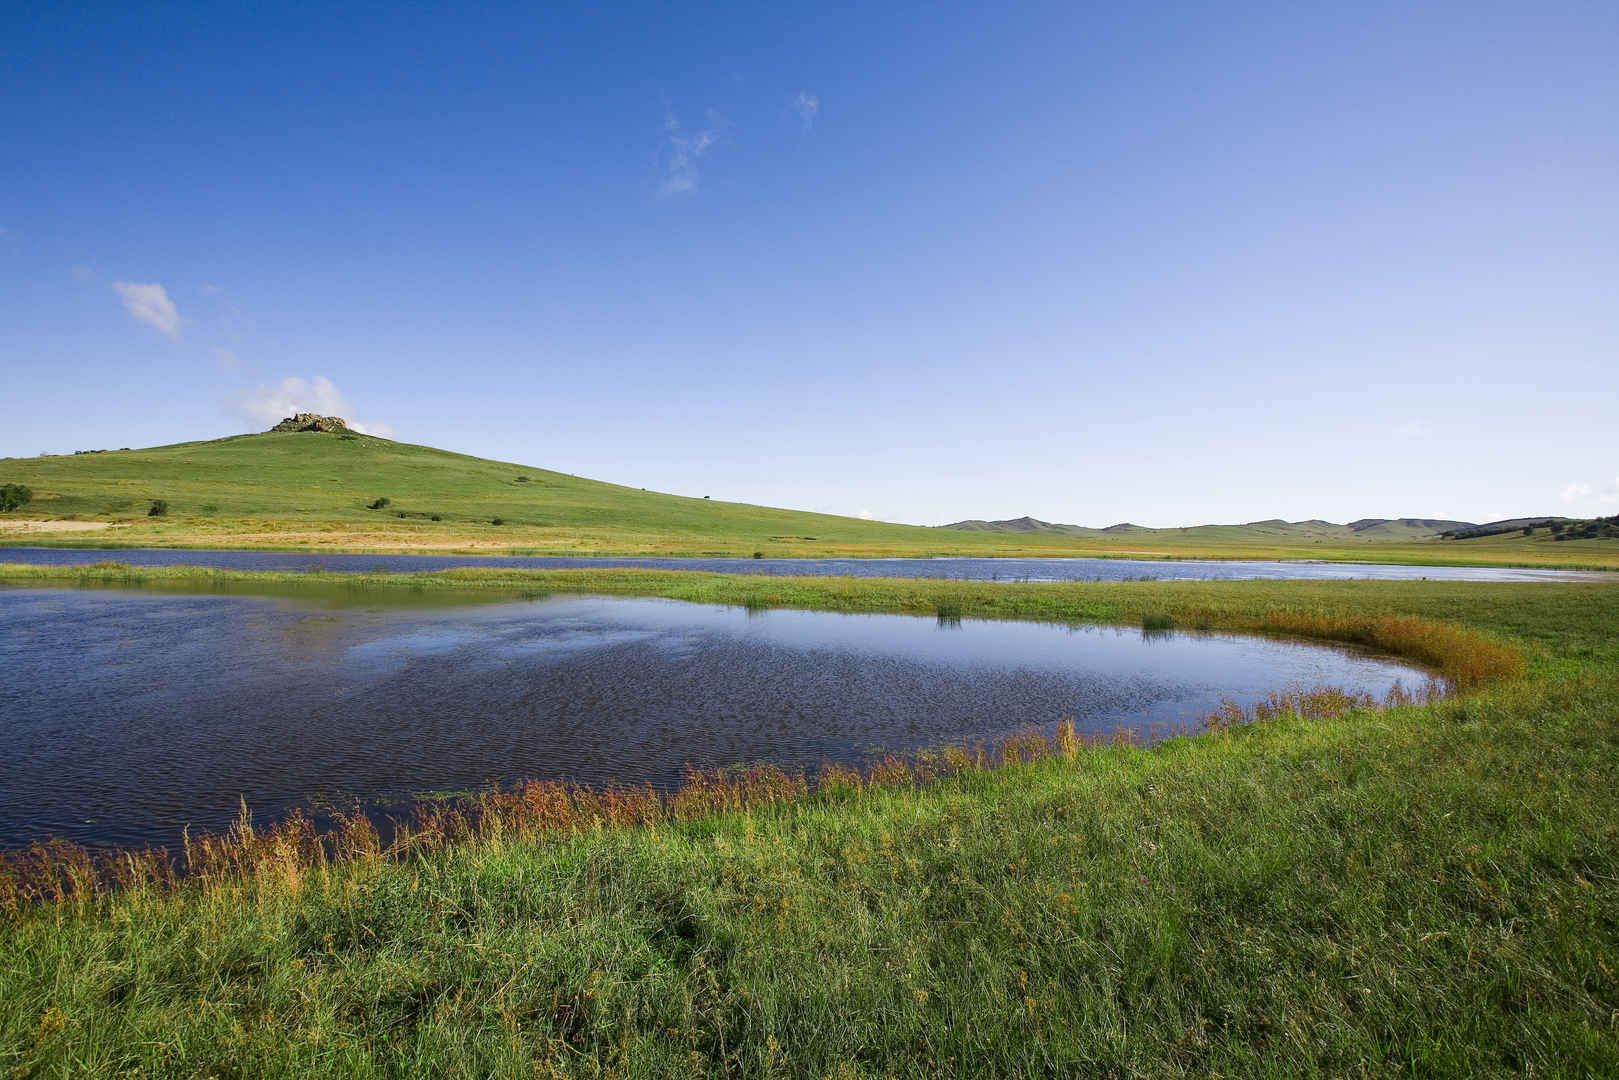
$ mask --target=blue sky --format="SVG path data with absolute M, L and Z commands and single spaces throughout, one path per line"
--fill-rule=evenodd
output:
M 921 523 L 1024 514 L 1094 525 L 1413 515 L 1466 518 L 1619 512 L 1619 4 L 833 5 L 623 6 L 611 11 L 550 5 L 6 5 L 0 18 L 0 334 L 7 412 L 0 455 L 166 443 L 259 429 L 291 407 L 338 412 L 394 437 L 659 490 Z

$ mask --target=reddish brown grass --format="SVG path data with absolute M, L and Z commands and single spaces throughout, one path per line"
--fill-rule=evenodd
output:
M 1519 651 L 1457 626 L 1413 616 L 1344 617 L 1299 614 L 1266 616 L 1254 627 L 1270 633 L 1355 644 L 1380 652 L 1399 656 L 1434 669 L 1456 689 L 1470 689 L 1493 682 L 1522 677 L 1527 664 Z
M 663 794 L 649 787 L 599 789 L 548 781 L 531 781 L 466 799 L 418 805 L 402 820 L 395 821 L 391 842 L 384 846 L 374 821 L 358 808 L 336 815 L 332 827 L 322 830 L 299 811 L 268 827 L 255 827 L 245 805 L 238 820 L 224 833 L 184 837 L 177 858 L 165 848 L 94 851 L 63 841 L 40 842 L 23 851 L 0 854 L 0 909 L 14 915 L 36 903 L 80 906 L 111 892 L 154 889 L 173 894 L 187 881 L 202 886 L 268 885 L 296 892 L 306 877 L 332 863 L 402 858 L 471 841 L 526 840 L 593 829 L 644 826 L 729 813 L 745 813 L 810 796 L 922 785 L 941 778 L 1052 758 L 1073 763 L 1083 749 L 1140 741 L 1135 731 L 1121 727 L 1109 735 L 1076 732 L 1072 718 L 1063 718 L 1052 734 L 1033 728 L 1004 737 L 994 745 L 952 746 L 908 756 L 886 755 L 862 767 L 828 763 L 813 780 L 767 765 L 716 771 L 693 770 L 677 790 Z M 1327 688 L 1289 694 L 1273 694 L 1248 709 L 1229 701 L 1204 721 L 1210 731 L 1289 716 L 1328 717 L 1380 704 L 1368 696 Z M 1442 692 L 1435 683 L 1414 694 L 1395 687 L 1383 706 L 1428 703 Z

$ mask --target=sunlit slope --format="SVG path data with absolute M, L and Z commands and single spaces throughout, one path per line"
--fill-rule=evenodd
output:
M 790 554 L 840 552 L 855 554 L 962 552 L 1002 553 L 1015 549 L 1055 555 L 1066 545 L 1045 540 L 1022 544 L 997 536 L 959 536 L 930 529 L 645 491 L 545 470 L 365 436 L 302 432 L 256 434 L 152 448 L 0 461 L 0 481 L 31 486 L 35 499 L 21 511 L 0 518 L 0 539 L 50 543 L 314 545 L 388 549 L 515 549 L 639 553 Z M 93 527 L 77 532 L 35 524 L 25 535 L 18 519 L 77 521 Z M 154 499 L 167 502 L 166 516 L 148 516 Z M 383 508 L 368 508 L 381 497 L 389 501 Z
M 1017 533 L 909 526 L 645 491 L 545 470 L 354 434 L 297 432 L 255 434 L 144 449 L 0 460 L 0 484 L 21 483 L 34 490 L 33 502 L 0 518 L 0 544 L 263 547 L 343 550 L 625 555 L 906 556 L 944 555 L 1289 558 L 1387 562 L 1619 567 L 1619 540 L 1555 542 L 1545 532 L 1446 542 L 1400 536 L 1341 535 L 1342 526 L 1300 528 L 1272 522 L 1179 529 L 1115 529 Z M 168 504 L 165 516 L 147 516 L 155 499 Z

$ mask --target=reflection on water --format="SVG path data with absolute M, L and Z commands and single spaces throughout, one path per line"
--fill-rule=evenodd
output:
M 664 600 L 577 596 L 471 603 L 426 594 L 420 607 L 374 602 L 340 607 L 284 597 L 165 594 L 110 590 L 0 589 L 0 736 L 0 846 L 16 846 L 53 834 L 89 843 L 174 843 L 183 828 L 222 829 L 243 799 L 263 817 L 299 806 L 399 800 L 425 790 L 460 790 L 525 777 L 673 786 L 687 769 L 767 760 L 795 770 L 949 742 L 983 740 L 1072 715 L 1080 731 L 1178 729 L 1212 711 L 1225 696 L 1248 704 L 1267 691 L 1329 684 L 1382 696 L 1397 679 L 1418 687 L 1427 676 L 1409 667 L 1319 647 L 1222 635 L 1155 634 L 1130 629 L 921 617 L 728 608 Z
M 1148 560 L 1101 558 L 921 558 L 853 559 L 634 558 L 383 555 L 250 551 L 211 551 L 148 549 L 68 549 L 0 547 L 0 561 L 52 565 L 80 565 L 105 560 L 123 561 L 135 566 L 191 565 L 223 569 L 350 572 L 419 572 L 461 567 L 547 569 L 647 568 L 774 576 L 797 575 L 1016 581 L 1226 580 L 1264 579 L 1307 580 L 1371 579 L 1376 580 L 1529 581 L 1608 579 L 1611 574 L 1553 570 L 1249 560 Z

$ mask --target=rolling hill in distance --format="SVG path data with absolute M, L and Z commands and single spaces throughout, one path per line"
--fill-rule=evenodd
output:
M 962 521 L 938 527 L 904 525 L 650 491 L 336 429 L 325 431 L 276 431 L 146 448 L 0 460 L 0 484 L 21 484 L 33 492 L 28 504 L 0 516 L 0 544 L 94 547 L 198 547 L 548 555 L 832 557 L 965 556 L 992 557 L 1291 558 L 1440 564 L 1619 567 L 1619 542 L 1603 539 L 1556 542 L 1545 527 L 1526 537 L 1517 529 L 1460 540 L 1439 539 L 1447 531 L 1490 532 L 1474 523 L 1415 518 L 1369 519 L 1348 523 L 1266 521 L 1157 530 L 1126 523 L 1095 529 L 1022 518 L 1005 521 Z
M 1126 535 L 1140 537 L 1161 535 L 1223 537 L 1281 537 L 1311 540 L 1325 538 L 1344 540 L 1393 540 L 1404 541 L 1434 539 L 1447 532 L 1491 527 L 1477 523 L 1437 519 L 1397 518 L 1362 519 L 1345 525 L 1316 519 L 1294 522 L 1276 519 L 1229 525 L 1206 525 L 1177 528 L 1152 528 L 1127 522 L 1099 528 L 1048 522 L 1027 516 L 1003 521 L 964 520 L 943 527 L 967 531 L 1086 537 Z M 1564 520 L 1548 518 L 1534 521 Z

